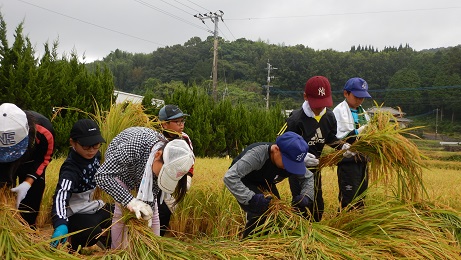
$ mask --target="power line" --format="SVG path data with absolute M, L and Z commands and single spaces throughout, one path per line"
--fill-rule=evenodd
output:
M 461 7 L 444 7 L 442 8 L 435 8 L 419 9 L 415 9 L 393 10 L 378 11 L 358 12 L 342 13 L 320 14 L 304 15 L 300 16 L 296 16 L 262 17 L 258 17 L 236 18 L 229 18 L 225 20 L 253 20 L 276 19 L 282 19 L 303 18 L 318 17 L 339 16 L 354 15 L 377 14 L 388 13 L 411 12 L 429 11 L 440 10 L 444 10 L 461 9 Z
M 189 0 L 185 0 L 199 7 L 204 10 L 207 10 L 207 8 L 205 8 Z
M 190 9 L 194 10 L 196 12 L 201 12 L 187 5 L 176 0 L 173 0 L 176 2 L 184 6 L 189 8 Z
M 173 18 L 188 24 L 202 30 L 208 31 L 208 30 L 201 27 L 180 17 L 163 10 L 159 8 L 144 1 L 140 0 L 134 0 L 134 1 L 139 3 L 150 8 L 159 12 L 167 15 Z
M 236 38 L 231 31 L 225 22 L 223 20 L 223 23 L 234 39 L 235 41 Z
M 109 31 L 117 33 L 126 36 L 140 40 L 152 43 L 164 47 L 166 45 L 159 43 L 149 40 L 139 37 L 135 36 L 122 32 L 112 29 L 102 26 L 77 18 L 68 15 L 40 6 L 37 5 L 23 0 L 16 0 L 24 3 L 47 11 L 50 12 L 66 17 L 80 22 L 96 27 Z

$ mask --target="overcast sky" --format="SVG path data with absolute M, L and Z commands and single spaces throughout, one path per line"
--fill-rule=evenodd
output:
M 43 43 L 59 40 L 59 53 L 69 53 L 74 49 L 80 57 L 85 54 L 87 61 L 101 59 L 117 49 L 134 53 L 149 53 L 160 47 L 182 44 L 196 35 L 203 40 L 215 29 L 210 19 L 204 19 L 205 24 L 192 15 L 219 11 L 224 11 L 223 20 L 218 23 L 219 35 L 228 41 L 244 38 L 255 41 L 261 40 L 269 43 L 291 45 L 302 44 L 318 50 L 331 49 L 339 51 L 348 51 L 352 45 L 371 45 L 380 50 L 387 46 L 396 46 L 407 43 L 416 50 L 454 46 L 461 44 L 461 2 L 457 0 L 283 0 L 230 0 L 226 1 L 196 0 L 0 0 L 0 10 L 7 25 L 10 47 L 14 38 L 14 30 L 20 22 L 24 20 L 24 34 L 28 36 L 35 47 L 38 55 L 43 52 Z

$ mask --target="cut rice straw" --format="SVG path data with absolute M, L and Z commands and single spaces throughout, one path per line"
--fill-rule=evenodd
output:
M 410 132 L 421 127 L 401 128 L 397 120 L 391 113 L 385 112 L 380 112 L 374 114 L 364 131 L 358 136 L 356 141 L 350 146 L 350 151 L 362 154 L 367 157 L 369 161 L 368 168 L 369 179 L 373 181 L 382 180 L 387 187 L 391 187 L 395 180 L 397 181 L 396 196 L 405 201 L 409 200 L 412 201 L 420 200 L 426 192 L 423 183 L 422 178 L 423 156 L 415 144 L 403 135 L 417 137 Z M 337 150 L 333 152 L 322 156 L 321 155 L 319 167 L 332 167 L 337 165 L 343 158 L 344 150 Z

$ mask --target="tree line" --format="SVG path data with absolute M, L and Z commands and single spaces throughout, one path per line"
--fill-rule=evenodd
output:
M 286 46 L 282 44 L 270 44 L 260 41 L 251 41 L 243 38 L 230 42 L 220 38 L 218 56 L 218 87 L 219 97 L 246 102 L 246 97 L 250 97 L 249 104 L 265 106 L 264 98 L 266 89 L 261 87 L 267 83 L 267 62 L 278 68 L 271 73 L 275 78 L 271 80 L 270 97 L 270 104 L 281 102 L 283 107 L 287 109 L 297 108 L 302 97 L 303 86 L 308 78 L 315 75 L 324 75 L 331 81 L 335 104 L 343 101 L 342 89 L 348 78 L 355 77 L 362 77 L 368 82 L 371 94 L 376 102 L 392 107 L 399 107 L 409 115 L 417 115 L 438 109 L 443 110 L 446 116 L 455 120 L 461 120 L 461 115 L 456 112 L 461 110 L 460 94 L 461 84 L 461 44 L 455 47 L 416 51 L 407 44 L 396 47 L 389 47 L 379 50 L 371 46 L 352 46 L 349 52 L 340 52 L 332 50 L 315 50 L 305 45 Z M 187 84 L 197 84 L 210 92 L 211 84 L 211 73 L 213 54 L 213 40 L 211 36 L 202 41 L 199 37 L 193 37 L 185 43 L 159 48 L 151 53 L 129 53 L 117 49 L 101 60 L 89 65 L 105 64 L 113 71 L 115 87 L 120 90 L 143 95 L 147 92 L 155 93 L 161 98 L 165 88 L 172 88 L 180 82 Z M 371 100 L 364 105 L 373 106 Z M 257 95 L 257 100 L 252 99 Z
M 335 104 L 342 100 L 341 93 L 342 86 L 348 77 L 361 76 L 369 82 L 372 95 L 386 101 L 388 105 L 415 105 L 406 112 L 435 108 L 444 109 L 445 115 L 459 110 L 459 79 L 460 47 L 421 52 L 415 52 L 408 46 L 380 51 L 370 48 L 357 47 L 349 52 L 342 53 L 330 50 L 316 51 L 301 45 L 290 47 L 240 39 L 232 43 L 221 41 L 219 60 L 220 75 L 218 101 L 211 99 L 211 38 L 202 41 L 196 36 L 184 44 L 161 48 L 149 54 L 133 54 L 116 50 L 102 60 L 87 64 L 80 62 L 77 54 L 61 55 L 57 53 L 58 41 L 43 44 L 42 56 L 38 56 L 28 37 L 23 35 L 23 22 L 17 26 L 12 44 L 8 42 L 5 22 L 0 13 L 0 103 L 11 102 L 24 109 L 34 110 L 51 119 L 56 132 L 56 147 L 61 154 L 67 151 L 70 128 L 77 119 L 88 116 L 76 110 L 94 114 L 101 110 L 108 110 L 114 100 L 113 89 L 145 95 L 143 102 L 148 114 L 156 116 L 159 108 L 151 104 L 151 98 L 163 99 L 166 103 L 179 105 L 184 112 L 191 114 L 186 125 L 186 131 L 192 138 L 197 156 L 237 155 L 247 144 L 260 141 L 273 141 L 285 118 L 282 110 L 301 107 L 304 83 L 311 75 L 326 75 L 332 83 Z M 260 86 L 265 83 L 267 73 L 264 69 L 269 58 L 272 65 L 279 68 L 275 73 L 274 85 L 271 89 L 270 109 L 266 110 L 265 90 Z M 365 74 L 372 68 L 388 83 L 378 85 L 375 74 Z M 387 63 L 395 72 L 390 76 L 381 71 Z M 424 85 L 430 78 L 432 82 L 447 82 L 438 86 L 432 84 Z M 426 73 L 421 72 L 420 67 L 427 69 Z M 62 107 L 74 109 L 65 109 L 55 114 Z M 347 73 L 345 67 L 352 71 Z M 428 74 L 435 75 L 433 79 Z

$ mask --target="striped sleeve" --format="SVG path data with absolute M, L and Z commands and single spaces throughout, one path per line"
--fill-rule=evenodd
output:
M 35 141 L 37 146 L 37 154 L 34 159 L 35 169 L 36 169 L 34 173 L 28 174 L 29 177 L 36 179 L 41 176 L 52 159 L 52 155 L 54 150 L 54 137 L 50 130 L 40 125 L 37 124 L 35 125 L 37 133 L 36 136 L 37 136 Z

